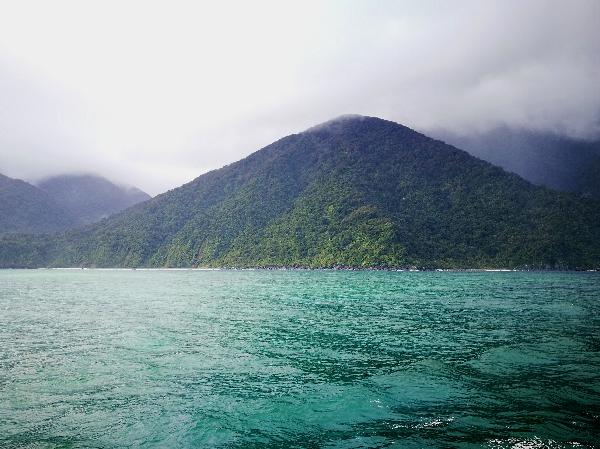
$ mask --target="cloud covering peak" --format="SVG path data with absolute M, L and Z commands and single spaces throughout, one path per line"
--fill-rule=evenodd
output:
M 37 2 L 3 2 L 0 10 L 0 173 L 29 180 L 64 172 L 95 171 L 116 181 L 137 185 L 154 194 L 189 180 L 203 172 L 238 159 L 280 137 L 348 112 L 386 118 L 423 131 L 440 128 L 466 133 L 503 125 L 558 132 L 577 137 L 592 138 L 600 136 L 600 30 L 600 1 L 515 0 L 440 2 L 429 1 L 335 2 L 275 2 L 110 1 L 93 3 L 73 1 Z

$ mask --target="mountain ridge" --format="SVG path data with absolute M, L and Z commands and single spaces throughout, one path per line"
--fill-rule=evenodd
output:
M 472 155 L 517 174 L 533 184 L 542 185 L 556 190 L 573 192 L 585 196 L 600 198 L 600 141 L 578 139 L 554 133 L 502 126 L 485 132 L 466 134 L 459 134 L 440 130 L 432 133 L 436 138 L 467 151 Z
M 534 186 L 518 177 L 458 149 L 393 122 L 371 117 L 343 117 L 282 138 L 241 160 L 202 175 L 192 181 L 93 225 L 57 236 L 34 239 L 0 239 L 0 266 L 190 267 L 248 267 L 255 266 L 351 267 L 510 268 L 528 266 L 551 268 L 594 268 L 600 266 L 600 208 L 597 202 Z
M 100 220 L 140 202 L 150 199 L 150 195 L 135 187 L 118 185 L 100 176 L 92 174 L 68 174 L 48 177 L 36 183 L 37 187 L 49 194 L 54 200 L 73 215 L 82 224 L 89 224 Z
M 150 198 L 147 194 L 136 188 L 119 186 L 99 176 L 93 175 L 63 175 L 52 177 L 34 184 L 0 174 L 0 234 L 23 233 L 42 234 L 62 231 L 98 221 L 132 205 Z
M 0 174 L 0 234 L 22 232 L 36 233 L 60 231 L 76 225 L 77 221 L 47 193 L 23 180 L 13 178 Z

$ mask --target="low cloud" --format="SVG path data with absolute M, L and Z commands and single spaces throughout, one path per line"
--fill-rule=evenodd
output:
M 600 3 L 596 1 L 508 1 L 414 2 L 304 2 L 292 6 L 278 2 L 220 2 L 215 6 L 199 2 L 103 2 L 89 5 L 73 1 L 4 3 L 0 8 L 0 173 L 32 180 L 61 172 L 95 172 L 123 183 L 133 184 L 154 194 L 179 185 L 208 170 L 236 160 L 289 133 L 297 132 L 336 116 L 351 113 L 379 116 L 422 130 L 446 129 L 459 133 L 482 131 L 503 125 L 555 132 L 588 139 L 600 137 L 600 30 Z

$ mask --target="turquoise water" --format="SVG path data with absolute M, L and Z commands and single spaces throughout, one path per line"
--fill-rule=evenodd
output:
M 505 273 L 277 271 L 6 270 L 0 272 L 0 448 L 167 448 L 171 447 L 264 448 L 405 448 L 450 447 L 531 448 L 592 447 L 600 441 L 600 275 L 596 273 Z

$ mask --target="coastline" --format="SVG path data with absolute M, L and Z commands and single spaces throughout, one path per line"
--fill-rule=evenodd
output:
M 340 271 L 349 272 L 353 271 L 362 272 L 426 272 L 430 273 L 435 272 L 443 272 L 458 273 L 462 272 L 473 273 L 484 273 L 488 272 L 495 273 L 501 272 L 505 273 L 518 272 L 590 272 L 595 273 L 600 272 L 600 269 L 554 268 L 392 268 L 370 267 L 348 267 L 344 266 L 328 267 L 268 267 L 258 266 L 256 267 L 35 267 L 37 268 L 24 267 L 0 268 L 0 270 L 47 270 L 70 271 L 84 271 L 88 270 L 99 271 L 328 271 L 335 272 Z

